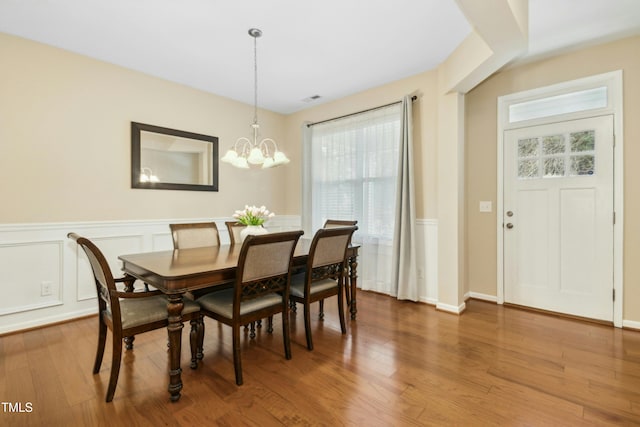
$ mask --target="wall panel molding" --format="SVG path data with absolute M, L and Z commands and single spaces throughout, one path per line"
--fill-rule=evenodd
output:
M 2 286 L 3 290 L 8 290 L 7 296 L 0 301 L 0 317 L 16 313 L 28 312 L 34 310 L 63 305 L 63 270 L 64 266 L 63 251 L 63 240 L 46 239 L 29 239 L 24 241 L 7 243 L 0 241 L 0 266 Z
M 0 334 L 52 324 L 97 313 L 96 292 L 89 264 L 83 251 L 66 235 L 70 232 L 75 232 L 96 242 L 105 255 L 115 276 L 119 276 L 121 264 L 117 257 L 122 254 L 173 249 L 169 227 L 169 223 L 203 222 L 213 220 L 210 218 L 183 219 L 48 223 L 38 224 L 0 224 L 0 270 L 4 272 L 0 278 L 0 284 L 5 291 L 9 288 L 12 298 L 6 299 L 0 307 Z M 421 270 L 420 287 L 420 301 L 437 305 L 437 220 L 417 220 L 417 239 L 419 266 Z M 295 215 L 280 215 L 271 219 L 265 226 L 272 232 L 301 228 L 301 218 Z M 234 220 L 228 217 L 212 219 L 218 224 L 222 244 L 230 242 L 224 221 Z M 42 281 L 51 282 L 52 296 L 41 296 Z
M 89 264 L 83 251 L 66 234 L 73 232 L 91 239 L 100 247 L 116 277 L 120 275 L 121 263 L 117 257 L 122 254 L 173 249 L 169 227 L 169 223 L 179 223 L 215 221 L 219 229 L 222 243 L 229 243 L 229 237 L 224 222 L 234 220 L 230 217 L 217 218 L 199 218 L 152 220 L 108 221 L 14 224 L 0 224 L 0 281 L 3 290 L 10 290 L 11 297 L 0 302 L 0 334 L 46 325 L 97 313 L 96 290 Z M 273 231 L 299 228 L 300 220 L 298 216 L 281 215 L 271 219 L 266 226 Z M 51 283 L 51 295 L 42 296 L 42 282 Z

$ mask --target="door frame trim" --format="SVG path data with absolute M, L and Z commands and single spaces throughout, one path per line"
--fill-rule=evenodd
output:
M 497 243 L 497 304 L 504 304 L 504 234 L 503 221 L 504 199 L 504 154 L 503 156 L 505 131 L 555 122 L 609 115 L 613 115 L 614 135 L 614 210 L 616 217 L 614 226 L 613 259 L 613 288 L 616 297 L 613 303 L 613 323 L 615 327 L 623 327 L 623 315 L 624 287 L 623 266 L 624 206 L 623 119 L 623 75 L 622 70 L 615 71 L 510 94 L 498 97 L 497 112 L 497 192 L 496 215 Z M 509 123 L 508 109 L 511 104 L 582 90 L 603 85 L 608 86 L 608 98 L 607 107 L 603 108 L 518 122 L 513 124 Z

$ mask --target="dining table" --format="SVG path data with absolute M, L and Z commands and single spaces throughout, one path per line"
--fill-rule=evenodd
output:
M 122 264 L 122 269 L 125 274 L 139 280 L 167 295 L 169 350 L 169 384 L 168 389 L 171 401 L 179 401 L 183 387 L 180 366 L 183 322 L 181 315 L 184 294 L 206 288 L 217 286 L 229 286 L 235 279 L 241 244 L 159 251 L 122 255 L 118 257 Z M 352 320 L 356 320 L 357 308 L 356 296 L 357 278 L 357 260 L 359 245 L 352 244 L 347 248 L 346 300 Z M 293 271 L 305 271 L 312 239 L 301 238 L 296 245 L 292 261 Z

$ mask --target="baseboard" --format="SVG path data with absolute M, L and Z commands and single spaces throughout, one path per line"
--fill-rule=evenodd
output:
M 462 313 L 463 313 L 466 308 L 466 304 L 464 303 L 460 304 L 459 306 L 455 306 L 447 304 L 441 303 L 437 303 L 436 306 L 436 310 L 437 310 L 458 315 Z
M 25 331 L 53 325 L 81 318 L 95 315 L 97 312 L 97 306 L 90 309 L 86 309 L 73 312 L 67 312 L 57 315 L 37 318 L 33 320 L 23 322 L 10 325 L 6 325 L 0 326 L 0 336 L 8 335 L 12 333 Z
M 630 329 L 640 331 L 640 322 L 636 321 L 627 320 L 623 320 L 623 328 L 626 329 Z
M 469 298 L 491 302 L 497 303 L 497 297 L 492 295 L 490 295 L 474 292 L 468 292 L 465 296 L 465 300 L 469 299 Z

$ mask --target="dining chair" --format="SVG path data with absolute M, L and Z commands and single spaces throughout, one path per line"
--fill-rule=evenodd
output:
M 350 226 L 356 226 L 357 224 L 357 220 L 341 220 L 327 219 L 324 224 L 323 228 L 332 228 Z
M 343 220 L 327 219 L 324 224 L 323 228 L 332 228 L 350 226 L 357 226 L 357 220 Z M 344 288 L 345 293 L 346 301 L 347 306 L 351 306 L 351 289 L 346 282 Z M 322 299 L 319 303 L 320 309 L 320 316 L 322 317 L 324 312 L 323 307 L 324 302 Z M 345 273 L 347 280 L 351 280 L 346 271 Z
M 220 246 L 220 238 L 218 229 L 215 222 L 203 222 L 199 223 L 181 223 L 169 224 L 173 242 L 174 249 L 187 249 L 203 247 L 216 247 Z M 187 298 L 195 299 L 207 293 L 223 289 L 230 286 L 218 285 L 186 293 Z
M 117 288 L 117 283 L 123 283 L 131 289 L 135 278 L 128 276 L 120 278 L 114 278 L 105 257 L 96 245 L 88 239 L 80 236 L 75 233 L 69 233 L 68 237 L 73 240 L 83 249 L 89 260 L 93 274 L 98 298 L 98 313 L 99 329 L 97 350 L 93 370 L 94 375 L 99 372 L 103 357 L 105 348 L 107 329 L 111 330 L 113 335 L 112 344 L 112 358 L 110 378 L 106 394 L 106 402 L 112 402 L 118 379 L 121 362 L 122 342 L 127 337 L 133 337 L 138 334 L 162 328 L 168 327 L 168 313 L 167 309 L 168 299 L 158 291 L 147 291 L 143 292 L 123 291 Z M 182 321 L 190 321 L 191 327 L 190 337 L 191 349 L 191 367 L 196 369 L 198 359 L 202 358 L 203 324 L 199 305 L 193 301 L 185 299 L 182 314 Z
M 173 241 L 174 249 L 183 249 L 213 246 L 220 246 L 220 239 L 218 229 L 215 222 L 205 222 L 201 223 L 191 223 L 169 224 Z
M 187 249 L 205 247 L 219 247 L 221 242 L 216 222 L 210 222 L 188 223 L 177 223 L 169 224 L 171 232 L 174 249 Z M 209 287 L 188 292 L 185 295 L 186 299 L 195 300 L 201 296 L 211 292 L 216 292 L 231 286 L 231 282 L 228 284 L 219 284 Z M 203 322 L 203 331 L 205 327 Z
M 237 221 L 226 221 L 225 224 L 227 228 L 230 239 L 230 244 L 233 245 L 242 243 L 241 231 L 245 229 L 247 226 Z M 259 329 L 262 325 L 262 320 L 257 320 L 259 321 L 249 323 L 251 325 L 245 325 L 245 329 L 250 329 L 250 335 L 249 335 L 252 339 L 256 337 L 256 324 Z M 269 317 L 268 322 L 268 326 L 269 332 L 271 332 L 272 326 L 272 317 Z
M 282 323 L 284 350 L 286 359 L 291 359 L 288 304 L 293 252 L 302 231 L 290 231 L 260 235 L 251 235 L 246 238 L 241 247 L 236 274 L 236 278 L 233 289 L 229 289 L 204 295 L 197 300 L 201 307 L 203 314 L 231 327 L 233 339 L 233 355 L 236 385 L 243 385 L 240 336 L 240 326 L 277 314 L 282 312 Z
M 292 277 L 290 296 L 291 301 L 303 304 L 307 349 L 313 350 L 310 316 L 310 307 L 313 302 L 320 301 L 337 294 L 339 319 L 342 334 L 346 333 L 344 313 L 344 306 L 343 287 L 344 287 L 347 252 L 350 240 L 358 226 L 350 226 L 348 227 L 324 228 L 317 231 L 314 236 L 311 244 L 305 272 Z M 325 317 L 321 311 L 320 321 Z
M 241 241 L 240 232 L 247 226 L 237 221 L 226 221 L 225 224 L 227 228 L 230 239 L 230 244 L 233 245 L 237 243 L 242 243 Z

